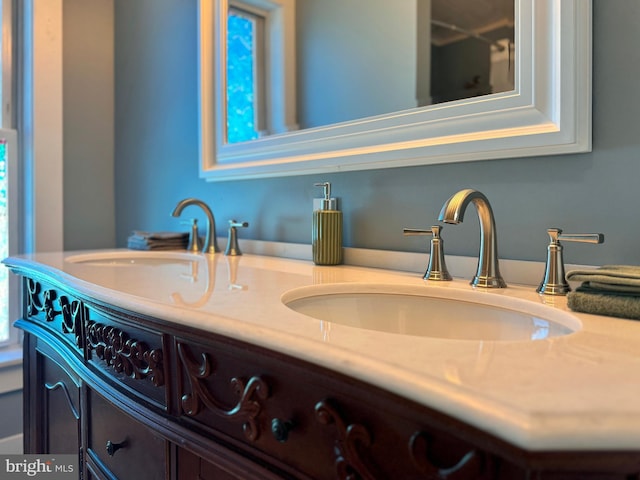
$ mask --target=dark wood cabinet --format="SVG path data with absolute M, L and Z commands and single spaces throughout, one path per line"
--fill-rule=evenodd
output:
M 218 480 L 243 480 L 250 479 L 273 480 L 286 478 L 262 465 L 249 461 L 245 458 L 236 458 L 228 451 L 221 455 L 217 452 L 209 452 L 209 454 L 203 457 L 195 454 L 185 449 L 178 448 L 175 463 L 177 479 Z
M 168 444 L 164 438 L 156 434 L 154 430 L 145 426 L 115 406 L 88 387 L 86 393 L 86 448 L 87 456 L 104 471 L 109 472 L 118 479 L 128 479 L 135 480 L 143 478 L 163 479 L 168 478 L 166 462 L 167 458 Z
M 640 452 L 528 452 L 444 414 L 342 374 L 267 349 L 96 302 L 81 292 L 39 279 L 25 278 L 24 316 L 16 324 L 25 330 L 25 445 L 27 453 L 79 453 L 83 479 L 177 479 L 181 480 L 296 479 L 400 480 L 405 479 L 479 480 L 640 479 Z
M 79 454 L 81 450 L 80 391 L 81 382 L 78 376 L 61 355 L 41 339 L 30 336 L 25 339 L 25 348 L 29 353 L 25 359 L 24 418 L 25 446 L 27 451 L 35 453 L 70 454 Z

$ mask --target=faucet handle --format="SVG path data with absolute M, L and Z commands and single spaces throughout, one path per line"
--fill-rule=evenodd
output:
M 445 262 L 443 247 L 443 242 L 440 233 L 443 227 L 435 225 L 428 229 L 403 228 L 403 236 L 431 236 L 430 247 L 430 254 L 428 267 L 423 277 L 425 280 L 444 281 L 450 281 L 452 278 L 447 269 Z
M 565 273 L 563 255 L 563 247 L 560 242 L 560 240 L 564 241 L 586 243 L 600 244 L 604 242 L 604 235 L 600 233 L 574 234 L 563 234 L 561 229 L 555 228 L 551 228 L 547 230 L 550 240 L 547 250 L 547 257 L 544 276 L 542 281 L 536 291 L 539 293 L 550 295 L 566 295 L 571 289 L 565 277 Z
M 229 220 L 229 224 L 228 237 L 227 245 L 225 251 L 225 255 L 231 256 L 235 256 L 242 255 L 238 245 L 237 234 L 237 228 L 245 228 L 249 226 L 249 222 L 238 222 L 235 220 Z
M 189 235 L 189 240 L 187 250 L 194 253 L 198 253 L 201 251 L 202 247 L 198 233 L 197 218 L 192 218 L 192 219 L 179 222 L 182 224 L 190 225 L 191 229 Z

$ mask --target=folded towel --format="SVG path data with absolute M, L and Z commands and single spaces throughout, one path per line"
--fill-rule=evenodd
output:
M 189 232 L 157 232 L 135 231 L 128 237 L 128 248 L 139 250 L 165 250 L 184 249 L 188 246 Z
M 579 287 L 576 291 L 570 292 L 567 296 L 567 301 L 568 307 L 574 311 L 593 314 L 640 320 L 640 297 L 634 294 L 630 294 L 622 292 L 617 292 L 613 294 L 601 293 L 597 293 L 587 288 Z
M 580 312 L 640 320 L 640 266 L 614 265 L 607 265 L 596 269 L 586 270 L 575 270 L 568 272 L 566 276 L 568 280 L 583 282 L 574 292 L 570 292 L 567 296 L 567 304 L 572 310 Z
M 579 281 L 583 282 L 582 286 L 605 293 L 611 293 L 615 292 L 624 293 L 628 293 L 640 295 L 640 266 L 614 265 L 607 265 L 596 269 L 588 270 L 574 270 L 567 273 L 566 278 L 571 281 Z

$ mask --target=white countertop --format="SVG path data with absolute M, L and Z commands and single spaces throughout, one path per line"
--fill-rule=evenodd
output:
M 455 417 L 527 450 L 575 449 L 580 450 L 640 450 L 640 322 L 568 312 L 565 298 L 538 296 L 534 287 L 509 285 L 507 289 L 473 292 L 466 279 L 435 283 L 423 281 L 419 274 L 351 266 L 319 267 L 308 261 L 253 255 L 238 257 L 198 256 L 196 261 L 143 265 L 72 263 L 65 260 L 69 256 L 91 252 L 40 253 L 6 259 L 5 264 L 43 274 L 51 281 L 66 285 L 104 301 L 136 312 L 210 331 L 262 346 L 350 375 Z M 573 334 L 533 341 L 494 341 L 454 340 L 386 333 L 323 322 L 295 312 L 281 302 L 282 293 L 303 286 L 349 282 L 405 286 L 463 295 L 495 295 L 534 302 L 536 310 L 559 309 L 583 326 Z

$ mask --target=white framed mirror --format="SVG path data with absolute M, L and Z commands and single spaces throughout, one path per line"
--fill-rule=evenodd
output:
M 279 15 L 281 35 L 270 48 L 280 51 L 279 108 L 280 124 L 288 127 L 273 134 L 235 143 L 226 142 L 226 57 L 228 0 L 199 0 L 200 177 L 210 181 L 399 167 L 480 160 L 584 152 L 591 150 L 591 0 L 514 0 L 514 90 L 395 111 L 346 121 L 296 130 L 295 105 L 295 60 L 286 39 L 294 37 L 295 0 L 251 0 L 275 8 Z M 285 3 L 288 9 L 285 16 L 278 8 Z M 414 5 L 423 0 L 406 0 Z

